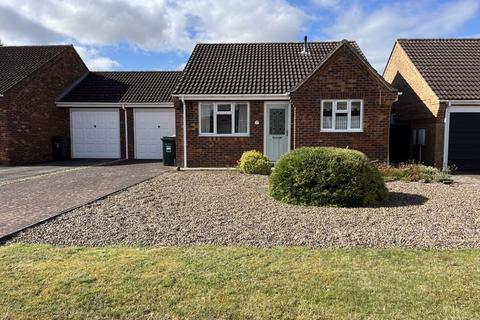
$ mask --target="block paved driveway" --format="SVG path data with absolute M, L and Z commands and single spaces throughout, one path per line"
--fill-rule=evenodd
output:
M 158 162 L 118 162 L 114 164 L 99 166 L 91 166 L 64 172 L 59 172 L 12 181 L 6 184 L 0 185 L 0 238 L 8 235 L 33 224 L 44 220 L 64 211 L 90 202 L 96 199 L 158 175 L 171 169 Z
M 61 171 L 77 170 L 89 166 L 112 162 L 107 160 L 88 159 L 86 160 L 78 160 L 56 161 L 48 162 L 39 164 L 18 166 L 0 166 L 0 185 L 21 179 L 28 179 L 39 175 L 43 175 Z

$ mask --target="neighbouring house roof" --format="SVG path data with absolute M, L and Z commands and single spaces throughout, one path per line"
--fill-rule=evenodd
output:
M 398 43 L 403 49 L 422 76 L 440 100 L 467 100 L 480 99 L 480 39 L 399 39 Z
M 115 71 L 113 72 L 91 72 L 82 80 L 59 100 L 59 102 L 88 102 L 111 103 L 159 103 L 172 102 L 171 95 L 183 72 L 179 71 Z
M 67 45 L 53 45 L 49 46 L 0 46 L 0 94 L 4 94 L 8 90 L 28 77 L 37 70 L 63 52 L 73 46 Z
M 304 43 L 244 43 L 218 44 L 197 44 L 186 66 L 181 80 L 174 93 L 178 95 L 185 94 L 207 94 L 212 95 L 233 94 L 283 94 L 291 91 L 305 79 L 337 49 L 344 43 L 348 43 L 366 63 L 369 68 L 384 82 L 383 78 L 370 66 L 358 45 L 354 41 L 349 42 L 345 41 L 321 42 L 308 42 L 308 55 L 301 53 L 304 47 Z

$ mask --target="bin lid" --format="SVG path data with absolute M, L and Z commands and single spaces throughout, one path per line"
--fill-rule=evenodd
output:
M 174 141 L 176 140 L 176 136 L 174 135 L 172 136 L 165 136 L 160 139 L 163 141 Z

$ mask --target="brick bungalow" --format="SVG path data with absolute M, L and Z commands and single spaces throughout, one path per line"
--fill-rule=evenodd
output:
M 480 170 L 480 39 L 398 39 L 394 46 L 384 72 L 385 79 L 403 93 L 392 107 L 392 120 L 395 125 L 405 126 L 407 130 L 403 136 L 407 145 L 405 158 L 413 158 L 424 163 L 446 169 L 453 164 L 461 170 Z M 402 140 L 397 143 L 403 144 Z
M 134 159 L 163 159 L 161 137 L 175 134 L 175 114 L 171 95 L 181 76 L 181 71 L 113 71 L 111 72 L 89 72 L 74 86 L 65 91 L 57 101 L 58 108 L 70 114 L 70 128 L 71 152 L 72 158 L 93 158 L 116 159 L 121 158 Z
M 195 47 L 173 96 L 176 119 L 177 149 L 177 164 L 184 167 L 226 167 L 235 165 L 243 151 L 253 149 L 262 151 L 273 161 L 289 150 L 305 146 L 332 146 L 357 149 L 367 154 L 372 159 L 388 162 L 390 107 L 397 98 L 397 91 L 378 74 L 368 62 L 356 43 L 344 40 L 339 42 L 218 44 L 199 44 Z
M 56 108 L 55 101 L 56 97 L 88 71 L 88 70 L 72 46 L 61 46 L 0 46 L 0 164 L 20 164 L 46 161 L 52 159 L 52 136 L 67 135 L 69 131 L 68 116 L 68 110 Z

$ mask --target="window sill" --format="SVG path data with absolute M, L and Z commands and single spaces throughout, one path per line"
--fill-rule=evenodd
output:
M 319 131 L 322 133 L 362 133 L 363 131 L 362 129 L 354 130 L 335 130 L 323 129 Z
M 199 134 L 199 137 L 250 137 L 250 135 L 248 134 Z

